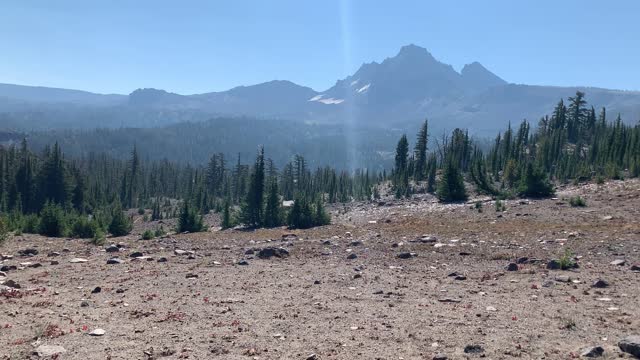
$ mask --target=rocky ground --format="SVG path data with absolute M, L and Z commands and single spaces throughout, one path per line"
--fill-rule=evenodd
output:
M 474 204 L 441 205 L 428 195 L 409 201 L 392 201 L 335 207 L 333 211 L 333 225 L 292 233 L 285 229 L 246 231 L 235 230 L 173 235 L 145 242 L 138 235 L 109 239 L 107 246 L 94 246 L 82 240 L 45 238 L 32 235 L 15 236 L 0 246 L 3 255 L 0 291 L 0 358 L 119 359 L 458 359 L 485 357 L 491 359 L 576 359 L 586 351 L 604 358 L 631 358 L 639 339 L 631 337 L 619 347 L 621 340 L 640 332 L 640 181 L 617 182 L 560 189 L 556 199 L 506 201 L 506 212 L 496 212 L 493 201 L 481 199 L 481 212 Z M 586 207 L 570 207 L 567 198 L 580 194 L 588 202 Z M 137 223 L 136 232 L 150 225 Z M 569 269 L 554 269 L 562 264 Z

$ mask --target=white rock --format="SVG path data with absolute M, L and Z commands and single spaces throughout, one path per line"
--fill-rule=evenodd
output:
M 89 333 L 89 335 L 94 336 L 102 336 L 106 333 L 105 330 L 98 328 Z
M 85 263 L 89 261 L 87 259 L 79 258 L 73 258 L 68 262 L 73 263 Z
M 61 346 L 49 345 L 40 345 L 37 349 L 36 347 L 35 353 L 40 357 L 50 357 L 59 354 L 66 353 L 66 349 Z

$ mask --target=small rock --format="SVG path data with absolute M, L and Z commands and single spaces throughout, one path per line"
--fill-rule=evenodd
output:
M 134 258 L 139 258 L 144 256 L 144 254 L 143 253 L 138 251 L 139 252 L 134 252 L 129 255 L 129 257 Z
M 637 265 L 632 265 L 630 269 L 632 270 L 630 271 L 633 271 L 640 272 L 640 264 L 635 264 Z
M 515 263 L 509 263 L 505 268 L 506 271 L 518 271 L 518 265 Z
M 89 333 L 89 335 L 94 336 L 102 336 L 106 333 L 105 330 L 98 328 Z
M 558 275 L 560 276 L 556 276 L 555 279 L 558 282 L 569 283 L 571 280 L 569 276 L 563 275 Z
M 119 252 L 120 250 L 120 248 L 116 245 L 112 244 L 105 249 L 107 253 Z
M 497 311 L 495 307 L 491 306 L 487 306 L 486 309 L 486 311 L 493 312 Z
M 85 263 L 89 261 L 87 259 L 79 258 L 73 258 L 68 262 L 73 263 Z
M 238 261 L 237 265 L 245 266 L 250 264 L 245 260 L 242 260 Z
M 626 260 L 622 259 L 617 259 L 613 261 L 609 264 L 616 266 L 623 266 L 626 262 Z
M 473 354 L 483 353 L 484 351 L 483 347 L 479 345 L 466 345 L 464 349 L 464 353 L 468 353 Z
M 0 271 L 0 277 L 5 277 L 8 275 L 4 272 Z
M 517 265 L 518 264 L 525 264 L 529 262 L 529 258 L 527 257 L 521 257 L 516 260 Z
M 67 350 L 61 346 L 51 345 L 40 345 L 40 346 L 36 348 L 35 353 L 37 356 L 42 357 L 52 357 L 57 355 L 60 354 L 66 353 Z
M 14 271 L 17 270 L 17 267 L 13 265 L 3 265 L 5 266 L 0 267 L 0 271 L 6 272 L 10 271 Z
M 96 294 L 101 292 L 102 288 L 101 290 L 101 287 L 95 287 L 91 292 L 92 294 Z
M 166 259 L 168 258 L 162 257 L 158 259 L 157 262 L 161 263 L 169 261 Z
M 318 358 L 319 357 L 315 354 L 310 354 L 307 358 L 306 356 L 306 360 L 317 360 Z
M 597 288 L 605 288 L 609 286 L 609 283 L 606 281 L 601 279 L 598 279 L 593 283 L 592 287 Z
M 362 278 L 362 275 L 358 273 L 359 274 L 355 274 L 353 277 L 353 279 L 357 279 Z
M 107 260 L 107 264 L 119 264 L 124 263 L 122 262 L 124 261 L 119 258 L 115 257 Z
M 29 264 L 28 267 L 31 268 L 37 268 L 42 267 L 42 264 L 40 263 L 31 263 L 33 264 Z
M 22 256 L 34 256 L 38 254 L 39 253 L 37 249 L 31 248 L 26 248 L 28 249 L 20 250 L 18 253 Z
M 446 297 L 448 298 L 442 298 L 438 300 L 439 302 L 448 303 L 457 303 L 461 302 L 461 299 L 455 298 L 450 298 Z
M 186 278 L 189 279 L 198 278 L 198 275 L 196 274 L 192 274 L 190 273 L 186 275 Z
M 81 302 L 80 306 L 83 307 L 88 307 L 90 306 L 90 302 L 86 300 L 85 300 Z
M 320 282 L 322 281 L 316 280 L 314 281 L 314 285 L 318 285 L 322 283 Z
M 559 270 L 561 269 L 561 265 L 559 261 L 557 260 L 551 260 L 547 263 L 546 267 L 547 269 L 552 270 Z
M 3 283 L 4 287 L 5 286 L 16 289 L 20 289 L 21 287 L 22 286 L 13 280 L 8 280 Z
M 188 254 L 188 252 L 184 250 L 176 249 L 174 250 L 174 254 L 180 256 Z
M 581 352 L 581 356 L 584 357 L 594 358 L 595 357 L 601 357 L 604 353 L 604 348 L 600 346 L 593 346 L 595 347 L 590 347 L 585 349 Z
M 348 255 L 347 258 L 348 260 L 352 260 L 357 258 L 357 255 L 354 253 L 352 253 Z
M 409 259 L 409 258 L 417 256 L 417 254 L 416 253 L 404 252 L 399 254 L 398 253 L 398 258 L 403 259 Z
M 60 256 L 60 253 L 58 252 L 51 252 L 46 256 L 51 257 L 56 257 Z
M 281 258 L 286 257 L 289 255 L 289 251 L 283 248 L 268 247 L 260 250 L 257 254 L 258 258 L 264 259 L 268 259 L 275 256 L 276 257 Z
M 55 265 L 59 265 L 59 261 L 53 260 L 51 262 L 50 260 L 50 265 L 55 266 Z
M 463 281 L 467 279 L 466 276 L 462 275 L 459 275 L 455 277 L 454 280 Z
M 363 242 L 358 240 L 357 240 L 350 242 L 350 246 L 356 247 L 354 246 L 359 246 L 363 245 Z
M 448 360 L 448 357 L 446 355 L 442 354 L 437 354 L 431 359 L 436 360 Z
M 629 336 L 621 340 L 618 344 L 619 348 L 624 352 L 631 354 L 637 357 L 640 357 L 640 336 L 635 335 L 633 336 Z

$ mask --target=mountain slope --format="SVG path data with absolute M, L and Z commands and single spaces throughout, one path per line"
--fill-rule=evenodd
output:
M 597 107 L 606 106 L 611 114 L 621 113 L 625 121 L 632 122 L 640 119 L 640 92 L 623 91 L 593 88 L 538 86 L 509 84 L 477 62 L 465 65 L 459 73 L 451 66 L 439 61 L 425 49 L 415 45 L 408 45 L 401 48 L 398 54 L 383 61 L 364 64 L 352 75 L 337 81 L 333 87 L 321 92 L 283 80 L 278 80 L 250 86 L 241 86 L 225 91 L 191 95 L 182 95 L 156 89 L 139 89 L 128 95 L 105 95 L 73 90 L 0 84 L 0 112 L 5 120 L 0 126 L 26 129 L 72 127 L 114 127 L 129 126 L 148 127 L 188 121 L 200 121 L 216 116 L 244 116 L 262 119 L 284 119 L 315 123 L 347 124 L 388 128 L 397 127 L 404 128 L 413 126 L 428 116 L 434 129 L 450 129 L 454 127 L 467 127 L 472 131 L 491 135 L 505 126 L 508 121 L 517 122 L 525 118 L 534 122 L 550 111 L 560 98 L 571 96 L 578 90 L 587 92 L 587 101 Z

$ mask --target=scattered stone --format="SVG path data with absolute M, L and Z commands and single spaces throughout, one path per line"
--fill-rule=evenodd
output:
M 475 354 L 483 353 L 484 352 L 484 348 L 482 346 L 478 345 L 466 345 L 464 349 L 464 353 Z
M 487 306 L 486 309 L 486 311 L 493 312 L 497 311 L 497 309 L 495 307 L 491 306 Z
M 306 356 L 306 360 L 318 360 L 318 356 L 315 354 L 310 354 L 307 358 Z
M 105 248 L 107 253 L 119 252 L 121 248 L 114 244 L 113 244 Z
M 115 257 L 107 260 L 107 264 L 111 265 L 114 264 L 119 264 L 124 263 L 122 262 L 124 261 L 119 258 Z
M 592 287 L 597 288 L 605 288 L 609 286 L 609 283 L 606 281 L 601 279 L 598 279 L 593 283 Z
M 176 249 L 174 250 L 174 254 L 180 256 L 189 254 L 188 253 L 188 252 L 184 250 Z
M 354 246 L 359 246 L 363 245 L 363 242 L 358 240 L 357 240 L 350 242 L 350 246 L 356 247 Z
M 561 269 L 561 265 L 559 261 L 557 260 L 551 260 L 547 263 L 546 267 L 547 269 L 552 270 L 559 270 Z
M 298 236 L 296 234 L 292 233 L 282 234 L 282 241 L 290 241 L 297 240 L 298 238 Z
M 403 252 L 403 253 L 398 254 L 398 258 L 403 259 L 408 259 L 414 257 L 418 256 L 417 255 L 416 253 L 407 252 Z
M 362 275 L 358 273 L 354 275 L 353 278 L 354 279 L 362 278 Z
M 604 348 L 600 346 L 593 346 L 595 347 L 590 347 L 585 349 L 581 352 L 581 356 L 584 357 L 592 358 L 597 357 L 601 357 L 604 353 Z
M 632 265 L 630 269 L 632 270 L 630 271 L 640 272 L 640 264 L 635 264 L 637 265 Z
M 90 302 L 86 300 L 83 300 L 80 305 L 82 307 L 88 307 L 90 306 Z
M 245 260 L 241 260 L 236 264 L 238 265 L 245 266 L 250 264 Z
M 347 258 L 348 260 L 352 260 L 357 258 L 357 255 L 354 253 L 352 253 L 348 255 Z
M 529 258 L 527 257 L 521 257 L 516 260 L 517 265 L 518 264 L 525 264 L 529 262 Z
M 622 259 L 617 259 L 613 261 L 609 264 L 616 266 L 623 266 L 626 262 L 626 260 Z
M 18 251 L 18 253 L 22 256 L 34 256 L 38 254 L 39 253 L 37 249 L 33 248 L 29 248 L 22 250 Z
M 37 347 L 34 353 L 39 357 L 53 357 L 60 354 L 66 353 L 67 350 L 61 346 L 51 345 L 39 345 L 41 346 Z
M 318 285 L 322 283 L 318 280 L 315 280 L 314 283 L 314 285 Z
M 105 330 L 98 328 L 89 333 L 90 336 L 95 336 L 97 337 L 105 335 Z
M 158 259 L 157 262 L 161 263 L 166 262 L 168 261 L 166 257 L 162 257 Z
M 102 288 L 101 290 L 101 287 L 97 286 L 99 287 L 95 287 L 91 292 L 92 294 L 96 294 L 101 292 Z
M 37 268 L 42 267 L 42 264 L 40 263 L 34 263 L 30 264 L 26 267 L 33 268 Z
M 462 275 L 459 275 L 455 277 L 454 280 L 462 281 L 467 279 L 466 276 Z
M 189 279 L 198 278 L 198 276 L 199 275 L 190 273 L 186 275 L 186 278 Z
M 60 253 L 58 252 L 51 252 L 46 256 L 51 257 L 56 257 L 60 256 Z
M 73 263 L 85 263 L 89 261 L 87 259 L 79 258 L 73 258 L 68 262 Z
M 4 272 L 0 271 L 0 277 L 5 277 L 8 275 Z
M 13 265 L 3 265 L 5 266 L 0 267 L 0 271 L 6 272 L 10 271 L 14 271 L 17 270 L 17 267 Z
M 54 266 L 55 265 L 59 265 L 59 261 L 53 260 L 51 262 L 50 260 L 50 265 Z
M 448 360 L 448 357 L 446 355 L 442 354 L 436 354 L 433 358 L 433 360 Z
M 255 253 L 255 249 L 248 249 L 245 251 L 245 255 L 254 255 Z
M 640 357 L 640 336 L 635 335 L 629 336 L 621 340 L 618 344 L 619 348 L 624 352 L 631 354 L 637 357 Z
M 555 279 L 558 282 L 569 283 L 571 280 L 569 276 L 565 275 L 558 275 L 560 276 L 556 276 Z
M 471 255 L 471 253 L 463 251 L 458 254 L 461 256 L 467 256 Z
M 129 255 L 129 257 L 134 258 L 139 258 L 144 256 L 145 255 L 141 252 L 137 251 L 138 252 L 134 252 Z
M 452 298 L 446 297 L 447 298 L 442 298 L 438 300 L 439 302 L 448 303 L 457 303 L 461 302 L 461 299 L 456 298 Z
M 5 286 L 16 289 L 20 289 L 21 287 L 20 285 L 13 280 L 12 281 L 11 279 L 6 281 L 2 284 Z
M 268 259 L 275 256 L 276 257 L 281 258 L 286 257 L 289 255 L 289 251 L 283 248 L 268 247 L 262 249 L 258 252 L 257 257 L 263 259 Z
M 505 268 L 506 271 L 518 271 L 519 268 L 517 264 L 515 263 L 509 263 Z

